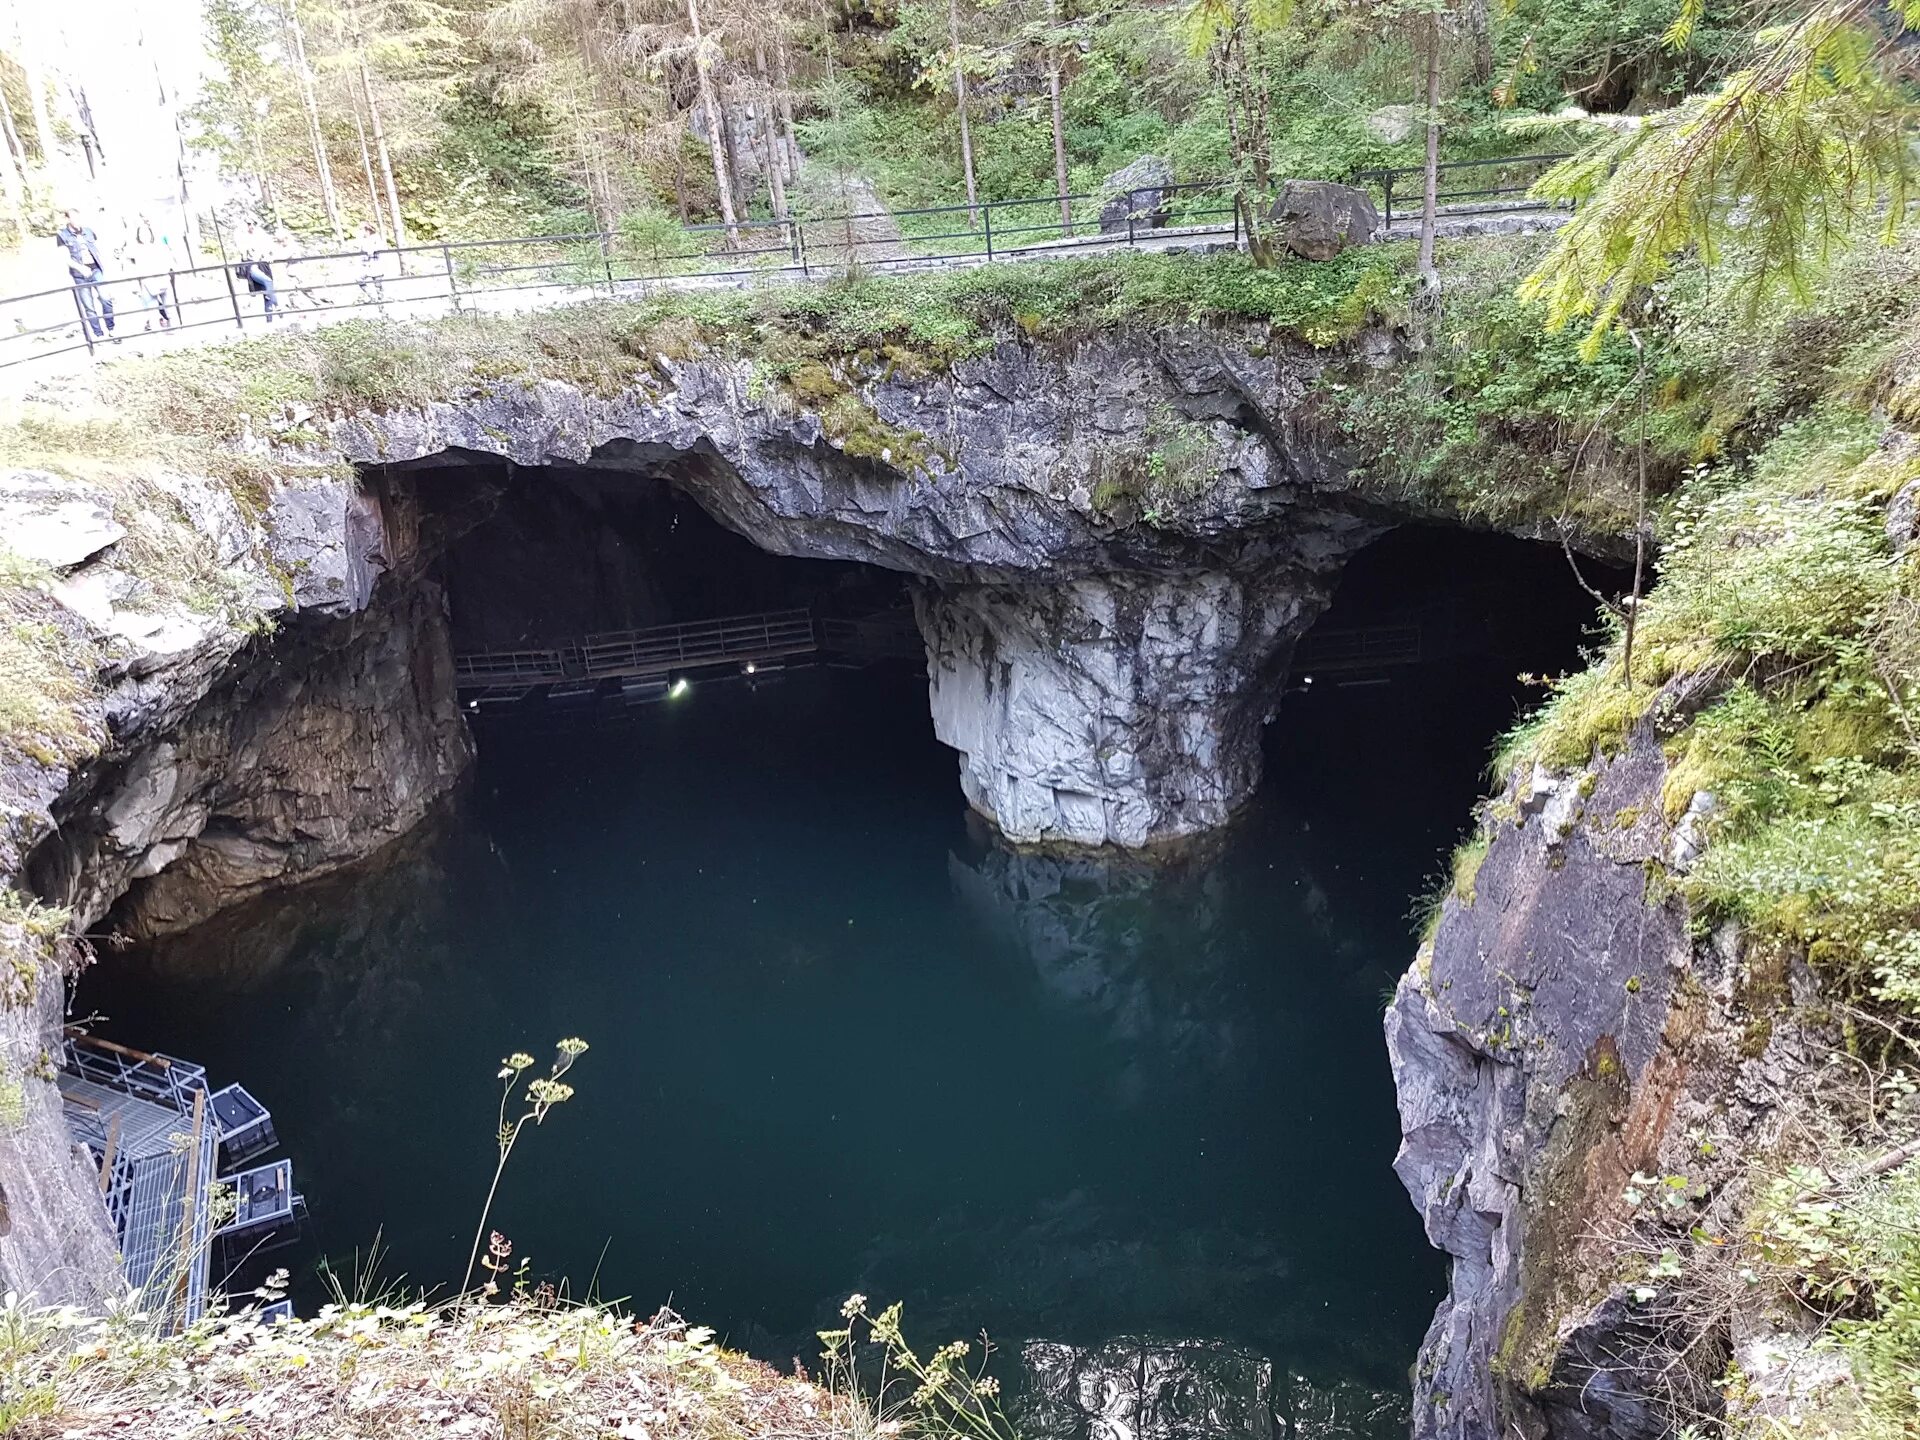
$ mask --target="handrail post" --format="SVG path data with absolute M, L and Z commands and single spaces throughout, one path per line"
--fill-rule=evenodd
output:
M 177 286 L 177 276 L 171 268 L 168 273 L 168 290 L 172 303 L 173 323 L 176 328 L 184 328 L 186 323 L 184 313 L 179 298 Z
M 805 245 L 803 225 L 796 221 L 794 227 L 798 250 L 799 261 L 802 271 L 803 278 L 810 278 L 810 268 Z
M 460 313 L 461 306 L 451 254 L 450 245 L 444 242 L 441 246 L 444 266 L 451 304 L 455 313 Z
M 1134 222 L 1135 198 L 1138 192 L 1130 189 L 1126 194 L 1127 244 L 1131 247 L 1134 243 Z
M 80 330 L 90 356 L 95 352 L 95 343 L 89 324 L 89 318 L 80 297 L 78 284 L 69 288 L 80 324 Z
M 1384 227 L 1390 227 L 1393 222 L 1393 171 L 1389 169 L 1381 172 L 1384 201 Z
M 984 222 L 986 257 L 990 262 L 993 257 L 993 242 L 991 220 L 993 206 L 991 202 L 981 208 Z
M 232 267 L 224 262 L 222 268 L 222 273 L 228 288 L 236 322 L 236 326 L 244 332 L 244 322 L 233 280 Z

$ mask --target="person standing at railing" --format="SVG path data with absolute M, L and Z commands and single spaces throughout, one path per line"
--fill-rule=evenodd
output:
M 111 337 L 116 343 L 114 306 L 100 287 L 106 270 L 105 258 L 94 230 L 84 225 L 74 210 L 63 211 L 63 224 L 54 237 L 66 253 L 67 267 L 83 319 L 95 339 Z
M 239 239 L 242 259 L 234 268 L 235 277 L 247 283 L 252 291 L 263 294 L 263 312 L 268 323 L 276 318 L 278 299 L 271 259 L 271 240 L 252 219 L 247 219 Z
M 362 221 L 357 240 L 358 266 L 357 284 L 360 304 L 376 304 L 384 315 L 384 271 L 383 252 L 379 232 L 371 221 Z
M 167 239 L 157 234 L 150 221 L 143 215 L 138 220 L 126 252 L 128 266 L 134 277 L 134 283 L 143 311 L 157 312 L 160 327 L 164 330 L 171 326 L 169 272 L 172 268 Z M 152 330 L 152 320 L 147 320 L 142 328 Z

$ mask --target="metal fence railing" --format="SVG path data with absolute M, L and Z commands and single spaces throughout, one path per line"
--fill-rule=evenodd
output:
M 855 269 L 880 272 L 979 261 L 1011 260 L 1097 247 L 1140 246 L 1212 237 L 1240 238 L 1240 217 L 1230 188 L 1214 181 L 1130 191 L 1117 213 L 1113 195 L 1078 194 L 888 211 L 861 211 L 715 224 L 579 232 L 287 256 L 224 255 L 221 262 L 145 274 L 107 274 L 97 283 L 64 285 L 0 299 L 0 369 L 85 352 L 113 353 L 111 346 L 137 332 L 142 350 L 225 329 L 254 334 L 289 316 L 412 315 L 508 310 L 573 298 L 642 293 L 653 286 L 736 285 L 762 279 L 806 279 Z
M 205 1068 L 171 1057 L 137 1051 L 91 1035 L 69 1032 L 64 1041 L 65 1068 L 82 1078 L 170 1108 L 184 1116 L 192 1113 L 195 1092 L 208 1089 Z
M 1211 240 L 1240 245 L 1243 217 L 1230 182 L 1200 181 L 1123 192 L 1056 195 L 886 211 L 857 210 L 720 224 L 650 226 L 506 238 L 264 257 L 223 253 L 220 263 L 125 275 L 0 298 L 0 369 L 105 349 L 139 331 L 137 349 L 168 348 L 190 335 L 259 332 L 287 317 L 408 316 L 521 309 L 564 300 L 643 293 L 652 288 L 734 285 L 769 279 L 805 279 L 857 270 L 880 272 L 1071 254 L 1078 250 L 1156 247 Z M 1481 201 L 1510 207 L 1561 154 L 1539 154 L 1442 164 L 1439 203 L 1456 213 Z M 1362 171 L 1355 180 L 1379 193 L 1387 225 L 1396 220 L 1396 203 L 1420 187 L 1420 166 Z M 265 259 L 269 271 L 256 272 L 245 262 Z
M 1439 166 L 1438 206 L 1456 210 L 1464 204 L 1489 201 L 1500 207 L 1514 204 L 1516 198 L 1525 197 L 1542 174 L 1554 164 L 1571 157 L 1566 153 L 1538 153 L 1490 159 L 1442 162 Z M 1409 166 L 1363 170 L 1355 178 L 1379 189 L 1383 199 L 1382 222 L 1389 226 L 1395 222 L 1395 197 L 1424 193 L 1424 166 Z

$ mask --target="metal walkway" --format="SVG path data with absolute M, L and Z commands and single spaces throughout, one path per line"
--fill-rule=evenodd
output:
M 457 689 L 480 702 L 515 700 L 543 687 L 582 693 L 612 683 L 625 686 L 655 684 L 719 669 L 751 675 L 758 669 L 809 657 L 856 664 L 923 653 L 910 613 L 902 609 L 858 618 L 816 617 L 810 609 L 798 608 L 589 635 L 576 642 L 552 647 L 460 652 L 454 660 Z
M 143 1307 L 188 1325 L 203 1312 L 207 1298 L 213 1218 L 212 1187 L 216 1177 L 219 1130 L 209 1103 L 204 1069 L 163 1055 L 146 1055 L 83 1036 L 68 1036 L 59 1081 L 71 1133 L 92 1152 L 101 1169 L 100 1191 L 116 1230 L 127 1282 L 144 1292 Z
M 590 635 L 577 642 L 549 647 L 459 652 L 454 661 L 457 688 L 475 704 L 518 701 L 544 688 L 555 694 L 588 694 L 605 687 L 667 686 L 670 681 L 720 670 L 749 675 L 797 658 L 817 658 L 832 664 L 861 665 L 889 659 L 924 659 L 924 648 L 910 611 L 902 607 L 856 618 L 817 616 L 808 609 L 791 609 Z M 1313 629 L 1298 642 L 1293 661 L 1294 670 L 1325 673 L 1368 672 L 1420 664 L 1425 657 L 1420 623 Z
M 72 1138 L 87 1147 L 100 1171 L 99 1190 L 115 1230 L 127 1282 L 142 1291 L 142 1308 L 183 1327 L 200 1317 L 207 1306 L 214 1239 L 233 1230 L 257 1230 L 271 1218 L 292 1217 L 299 1198 L 292 1193 L 289 1163 L 281 1160 L 275 1173 L 285 1204 L 243 1203 L 232 1221 L 216 1228 L 215 1183 L 244 1185 L 262 1172 L 219 1177 L 218 1164 L 243 1158 L 275 1143 L 269 1114 L 241 1085 L 210 1092 L 205 1068 L 170 1056 L 141 1052 L 71 1030 L 65 1039 L 58 1081 Z

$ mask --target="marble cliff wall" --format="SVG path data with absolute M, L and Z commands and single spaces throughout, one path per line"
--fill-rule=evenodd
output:
M 0 754 L 0 875 L 67 914 L 66 934 L 153 933 L 188 924 L 250 893 L 326 872 L 402 835 L 457 778 L 470 753 L 451 684 L 451 661 L 437 588 L 415 577 L 381 578 L 415 560 L 416 527 L 407 505 L 346 478 L 289 478 L 259 513 L 247 514 L 224 487 L 200 476 L 156 475 L 139 522 L 146 542 L 197 555 L 217 594 L 181 594 L 141 573 L 151 564 L 118 520 L 129 499 L 41 472 L 0 473 L 0 518 L 11 549 L 50 573 L 48 591 L 31 599 L 76 655 L 92 661 L 79 721 L 98 753 L 72 769 L 47 755 Z M 91 1169 L 71 1145 L 50 1071 L 64 1021 L 65 975 L 84 958 L 74 939 L 45 940 L 0 922 L 0 958 L 23 983 L 0 1009 L 0 1063 L 23 1097 L 19 1124 L 0 1125 L 0 1286 L 51 1301 L 95 1303 L 118 1286 L 116 1261 Z
M 48 475 L 0 475 L 10 534 L 53 536 L 48 617 L 99 653 L 84 721 L 100 753 L 81 767 L 10 755 L 0 767 L 0 873 L 71 912 L 74 933 L 103 921 L 146 935 L 189 925 L 237 899 L 335 867 L 403 833 L 459 775 L 469 751 L 452 695 L 442 600 L 423 569 L 413 471 L 481 454 L 526 467 L 581 466 L 679 489 L 769 552 L 873 563 L 914 576 L 936 734 L 956 750 L 965 799 L 1015 841 L 1145 847 L 1219 827 L 1259 781 L 1259 730 L 1281 693 L 1291 646 L 1323 607 L 1342 561 L 1407 513 L 1367 495 L 1312 426 L 1308 391 L 1328 357 L 1265 334 L 1194 330 L 1107 333 L 1061 354 L 1013 340 L 937 375 L 836 374 L 864 418 L 828 420 L 741 360 L 657 357 L 651 377 L 610 395 L 553 380 L 504 382 L 419 408 L 258 418 L 262 457 L 287 473 L 255 511 L 206 478 L 159 476 L 177 531 L 227 577 L 218 606 L 163 602 L 121 548 L 114 498 Z M 1388 1022 L 1407 1138 L 1399 1167 L 1455 1273 L 1417 1375 L 1419 1434 L 1491 1438 L 1516 1414 L 1531 1433 L 1638 1435 L 1645 1408 L 1594 1359 L 1629 1333 L 1588 1282 L 1589 1256 L 1561 1215 L 1601 1210 L 1621 1174 L 1658 1160 L 1703 1101 L 1698 1021 L 1727 984 L 1671 906 L 1645 899 L 1642 863 L 1671 844 L 1658 818 L 1658 748 L 1643 745 L 1585 782 L 1539 776 L 1493 843 L 1473 905 L 1451 904 L 1431 952 L 1401 986 Z M 52 1084 L 31 1078 L 23 1124 L 0 1134 L 0 1283 L 51 1299 L 94 1300 L 113 1286 L 113 1261 L 90 1177 L 71 1153 Z M 57 1040 L 65 944 L 48 951 L 14 928 L 0 942 L 39 982 L 31 1003 L 0 1007 L 8 1072 L 36 1077 L 39 1051 Z M 1343 360 L 1393 364 L 1391 339 L 1368 335 Z M 356 463 L 367 485 L 319 475 L 318 462 Z M 1650 819 L 1602 825 L 1639 802 Z
M 1322 608 L 1340 563 L 1397 517 L 1360 491 L 1312 427 L 1306 395 L 1327 356 L 1261 335 L 1198 331 L 1105 334 L 1064 355 L 1013 342 L 933 376 L 837 375 L 864 417 L 850 433 L 843 397 L 832 425 L 741 360 L 657 358 L 652 377 L 610 396 L 555 381 L 513 383 L 417 409 L 340 416 L 328 426 L 331 448 L 370 468 L 445 463 L 451 455 L 499 456 L 522 468 L 580 465 L 676 484 L 725 524 L 772 553 L 866 562 L 917 576 L 937 736 L 957 750 L 964 795 L 1011 839 L 1134 847 L 1174 840 L 1221 824 L 1258 782 L 1258 733 L 1280 692 L 1292 643 Z M 1390 342 L 1370 335 L 1353 352 L 1370 363 L 1391 363 Z

